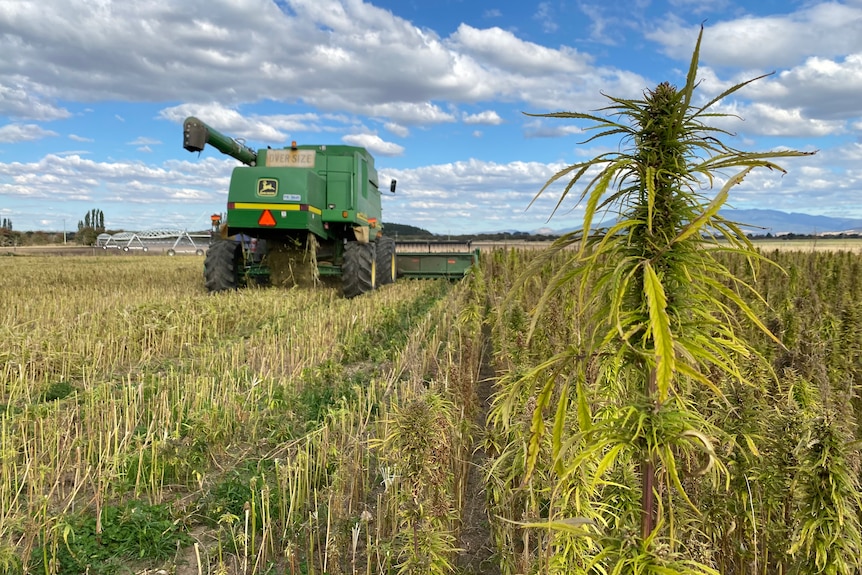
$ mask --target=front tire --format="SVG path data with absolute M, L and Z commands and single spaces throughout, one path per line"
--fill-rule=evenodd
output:
M 374 243 L 361 243 L 353 241 L 345 244 L 342 268 L 342 285 L 344 296 L 349 299 L 371 291 L 376 287 L 376 252 Z
M 377 285 L 380 286 L 390 284 L 395 282 L 397 273 L 395 241 L 393 238 L 381 237 L 376 241 L 376 259 Z
M 204 265 L 205 287 L 211 292 L 235 290 L 239 287 L 240 267 L 242 260 L 242 248 L 240 243 L 230 240 L 217 240 L 211 244 L 206 253 Z

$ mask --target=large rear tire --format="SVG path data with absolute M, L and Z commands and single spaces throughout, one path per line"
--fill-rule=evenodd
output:
M 383 237 L 379 237 L 376 243 L 376 259 L 377 285 L 380 286 L 390 284 L 395 282 L 397 273 L 395 241 L 393 238 Z
M 211 292 L 235 290 L 239 287 L 240 269 L 242 261 L 242 247 L 240 243 L 232 240 L 216 240 L 210 246 L 206 253 L 204 265 L 205 287 Z
M 375 245 L 371 243 L 361 243 L 353 241 L 345 244 L 342 268 L 342 286 L 344 297 L 351 298 L 372 291 L 376 286 L 376 270 Z

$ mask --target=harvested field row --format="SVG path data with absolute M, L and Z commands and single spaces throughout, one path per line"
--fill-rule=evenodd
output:
M 590 442 L 590 434 L 615 420 L 622 370 L 607 374 L 576 354 L 593 327 L 580 312 L 584 294 L 575 283 L 545 296 L 570 254 L 561 253 L 535 268 L 537 249 L 484 250 L 481 267 L 461 282 L 403 280 L 353 300 L 342 299 L 336 289 L 252 288 L 209 296 L 202 286 L 200 258 L 0 257 L 0 571 L 18 573 L 233 573 L 587 573 L 594 561 L 610 566 L 618 559 L 603 553 L 627 537 L 626 521 L 637 521 L 640 482 L 633 459 Z M 853 252 L 772 251 L 766 254 L 780 265 L 754 268 L 739 257 L 721 255 L 723 264 L 764 296 L 747 300 L 781 344 L 741 318 L 727 318 L 762 358 L 739 356 L 742 380 L 710 373 L 708 386 L 685 380 L 709 424 L 680 434 L 702 447 L 676 459 L 682 483 L 660 488 L 661 508 L 675 519 L 667 553 L 728 574 L 794 572 L 815 561 L 826 537 L 840 533 L 842 545 L 852 544 L 859 525 L 859 391 L 862 380 L 862 257 Z M 549 358 L 567 358 L 564 369 L 550 368 Z M 814 518 L 830 532 L 809 530 Z

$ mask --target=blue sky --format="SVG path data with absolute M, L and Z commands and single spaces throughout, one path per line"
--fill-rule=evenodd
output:
M 719 124 L 735 134 L 727 143 L 751 151 L 786 147 L 819 152 L 814 156 L 785 160 L 786 176 L 766 171 L 750 175 L 731 195 L 731 205 L 862 219 L 862 2 L 683 0 L 582 1 L 398 0 L 147 0 L 0 0 L 0 217 L 11 219 L 16 230 L 71 230 L 91 207 L 104 211 L 107 228 L 141 231 L 159 228 L 205 229 L 211 214 L 224 210 L 230 172 L 237 162 L 209 148 L 198 156 L 181 149 L 181 124 L 191 114 L 256 148 L 298 143 L 364 145 L 374 154 L 382 180 L 398 179 L 398 192 L 384 197 L 384 221 L 416 225 L 440 234 L 508 230 L 568 229 L 576 225 L 583 211 L 571 200 L 549 221 L 559 190 L 552 189 L 527 209 L 538 189 L 559 168 L 620 146 L 617 140 L 586 143 L 582 126 L 572 121 L 527 117 L 523 112 L 593 111 L 607 103 L 602 94 L 636 98 L 663 80 L 681 85 L 700 25 L 705 24 L 698 95 L 707 100 L 735 83 L 774 71 L 717 108 L 741 116 Z

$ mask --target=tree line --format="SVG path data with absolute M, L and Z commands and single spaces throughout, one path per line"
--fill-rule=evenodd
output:
M 99 234 L 106 232 L 104 212 L 100 209 L 94 208 L 87 211 L 77 225 L 77 231 L 71 232 L 20 231 L 14 230 L 11 218 L 6 217 L 0 218 L 0 246 L 10 246 L 43 245 L 55 243 L 65 243 L 69 241 L 82 245 L 94 245 Z

